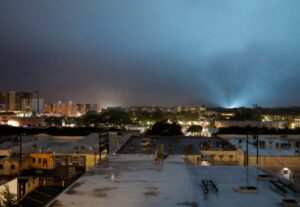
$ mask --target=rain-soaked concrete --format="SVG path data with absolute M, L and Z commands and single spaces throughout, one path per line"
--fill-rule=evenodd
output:
M 55 200 L 58 205 L 68 207 L 96 206 L 133 207 L 148 207 L 152 206 L 161 207 L 172 207 L 177 206 L 196 207 L 198 206 L 195 201 L 193 189 L 190 180 L 187 169 L 181 156 L 170 156 L 160 165 L 156 164 L 152 155 L 118 155 L 111 156 L 99 166 L 95 168 L 77 181 Z

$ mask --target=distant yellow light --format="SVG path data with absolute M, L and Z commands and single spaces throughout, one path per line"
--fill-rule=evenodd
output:
M 291 129 L 295 129 L 295 123 L 292 123 L 291 125 Z
M 20 126 L 20 123 L 16 121 L 12 120 L 10 120 L 6 123 L 11 126 L 18 127 Z
M 206 161 L 202 161 L 201 164 L 201 166 L 210 166 L 210 163 Z

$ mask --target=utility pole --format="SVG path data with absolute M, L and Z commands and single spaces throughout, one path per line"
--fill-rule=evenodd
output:
M 246 140 L 246 152 L 245 165 L 247 166 L 249 165 L 248 161 L 249 163 L 248 159 L 249 161 L 249 149 L 248 145 L 250 144 L 254 146 L 256 146 L 256 164 L 258 167 L 259 161 L 259 138 L 258 134 L 254 134 L 253 137 L 254 142 L 253 143 L 249 143 L 249 138 L 247 133 Z
M 22 175 L 22 137 L 21 133 L 18 137 L 19 141 L 19 175 Z
M 259 137 L 256 133 L 256 135 L 254 135 L 254 139 L 256 140 L 256 163 L 258 167 L 259 161 Z

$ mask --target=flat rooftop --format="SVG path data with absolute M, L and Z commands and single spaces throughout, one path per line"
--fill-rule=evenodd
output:
M 270 187 L 269 181 L 256 179 L 258 175 L 264 174 L 263 172 L 253 167 L 231 166 L 195 166 L 185 163 L 183 157 L 178 155 L 170 156 L 160 165 L 156 164 L 152 155 L 128 155 L 122 155 L 110 156 L 107 160 L 87 173 L 67 189 L 50 204 L 51 207 L 60 206 L 68 207 L 95 206 L 136 207 L 177 207 L 238 207 L 242 206 L 261 207 L 276 207 L 284 199 L 295 199 L 294 193 L 290 192 L 285 196 L 275 192 Z M 218 188 L 218 194 L 210 190 L 207 197 L 204 196 L 204 191 L 202 187 L 202 180 L 212 180 Z M 233 190 L 242 186 L 256 186 L 257 192 L 242 193 Z M 300 199 L 296 199 L 298 203 Z
M 98 133 L 93 133 L 86 136 L 62 136 L 40 135 L 35 136 L 31 135 L 23 137 L 23 147 L 22 149 L 23 153 L 40 153 L 38 152 L 44 153 L 51 152 L 59 154 L 70 153 L 75 153 L 75 146 L 83 147 L 79 153 L 84 154 L 88 154 L 93 153 L 98 151 L 99 144 Z M 125 136 L 120 137 L 114 136 L 110 136 L 110 151 L 114 152 L 129 138 Z M 0 149 L 10 149 L 17 154 L 19 151 L 19 142 L 6 141 L 0 145 Z
M 265 174 L 258 169 L 253 167 L 231 166 L 212 166 L 206 167 L 192 166 L 188 166 L 188 170 L 191 177 L 192 183 L 196 194 L 197 202 L 199 206 L 208 207 L 237 207 L 241 206 L 262 207 L 274 207 L 278 205 L 284 198 L 294 198 L 292 194 L 285 197 L 271 190 L 270 187 L 269 181 L 258 180 L 256 175 Z M 200 183 L 204 180 L 213 180 L 217 186 L 220 193 L 216 194 L 210 191 L 207 199 L 204 199 L 203 192 L 201 188 Z M 257 187 L 258 191 L 251 193 L 246 193 L 236 192 L 232 189 L 239 188 L 239 186 L 253 186 Z
M 263 135 L 259 136 L 259 142 L 261 142 L 259 145 L 259 155 L 262 156 L 300 156 L 299 149 L 300 151 L 300 140 L 297 138 L 285 139 L 287 138 L 279 138 L 267 137 Z M 246 140 L 245 138 L 241 138 L 231 137 L 233 138 L 229 138 L 225 139 L 227 140 L 232 144 L 243 151 L 246 151 L 247 146 L 246 144 Z M 249 144 L 248 147 L 250 157 L 251 156 L 256 156 L 256 152 L 257 148 L 256 145 Z M 253 143 L 254 141 L 253 142 L 252 136 L 249 136 L 249 142 Z
M 170 157 L 161 165 L 156 165 L 153 156 L 147 155 L 118 155 L 112 156 L 99 166 L 93 169 L 82 177 L 55 200 L 50 206 L 70 206 L 74 207 L 91 206 L 99 206 L 146 207 L 174 207 L 176 206 L 195 207 L 199 206 L 194 202 L 194 193 L 186 167 L 182 158 L 178 156 Z
M 122 148 L 117 152 L 120 154 L 154 154 L 157 149 L 162 145 L 164 146 L 164 152 L 172 152 L 168 154 L 200 154 L 202 150 L 221 150 L 225 151 L 236 150 L 236 147 L 227 141 L 220 138 L 202 137 L 183 136 L 169 137 L 141 137 L 135 136 L 130 138 Z M 149 142 L 149 146 L 143 148 L 143 143 Z

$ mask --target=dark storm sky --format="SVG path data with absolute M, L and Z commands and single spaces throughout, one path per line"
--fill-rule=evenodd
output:
M 40 90 L 48 102 L 55 101 L 96 102 L 103 106 L 112 105 L 155 105 L 204 104 L 224 106 L 249 106 L 255 103 L 264 106 L 280 106 L 300 105 L 300 0 L 142 0 L 75 0 L 71 1 L 35 0 L 1 0 L 0 5 L 0 90 Z

